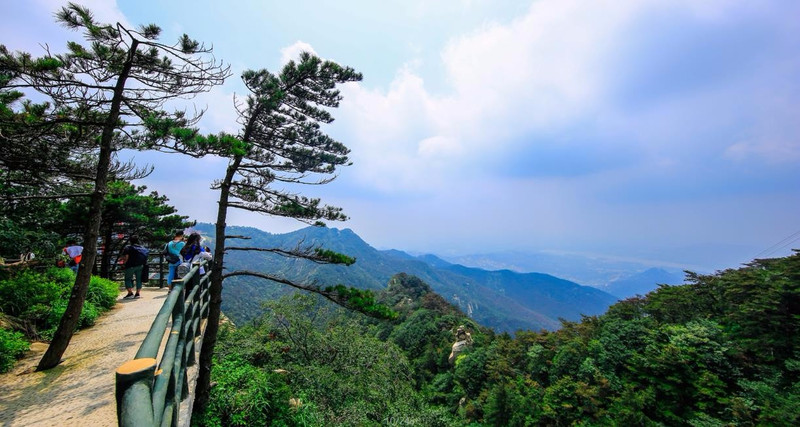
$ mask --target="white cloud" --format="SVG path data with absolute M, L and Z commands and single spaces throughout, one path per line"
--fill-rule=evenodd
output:
M 310 44 L 298 40 L 293 44 L 282 49 L 281 50 L 281 66 L 286 65 L 289 61 L 296 60 L 302 52 L 307 52 L 312 54 L 318 56 L 316 52 Z
M 359 85 L 345 91 L 341 118 L 350 127 L 354 156 L 360 156 L 359 171 L 369 182 L 388 188 L 422 191 L 431 188 L 431 176 L 445 180 L 445 174 L 480 163 L 521 143 L 519 137 L 532 130 L 546 131 L 566 125 L 598 108 L 598 88 L 602 82 L 602 53 L 607 49 L 615 30 L 631 12 L 632 7 L 615 1 L 593 4 L 576 1 L 562 2 L 535 2 L 526 15 L 506 25 L 489 24 L 469 34 L 453 38 L 443 49 L 441 59 L 453 91 L 446 95 L 434 95 L 426 90 L 423 79 L 410 65 L 399 71 L 388 91 L 369 90 Z M 447 154 L 449 162 L 431 162 L 433 153 L 440 159 Z M 424 169 L 427 179 L 416 179 Z
M 225 87 L 221 87 L 217 86 L 206 92 L 199 94 L 190 101 L 198 110 L 205 110 L 202 120 L 199 124 L 203 132 L 214 133 L 223 132 L 235 134 L 240 130 L 240 126 L 237 121 L 238 117 L 237 111 L 234 105 L 235 99 L 234 94 L 227 91 Z
M 452 38 L 441 50 L 442 65 L 453 91 L 436 95 L 426 90 L 424 77 L 409 65 L 400 70 L 388 91 L 374 90 L 357 85 L 345 90 L 339 126 L 354 152 L 363 182 L 385 190 L 430 191 L 431 185 L 462 178 L 451 173 L 494 162 L 502 165 L 502 156 L 536 155 L 538 149 L 558 149 L 563 138 L 577 138 L 564 146 L 574 151 L 601 149 L 639 156 L 639 162 L 658 166 L 710 156 L 721 158 L 748 120 L 757 124 L 749 130 L 761 136 L 750 138 L 746 150 L 741 146 L 732 147 L 727 154 L 746 153 L 756 159 L 770 157 L 796 160 L 799 140 L 790 132 L 771 138 L 772 128 L 785 129 L 796 109 L 772 100 L 763 87 L 781 91 L 781 86 L 758 65 L 777 58 L 758 59 L 757 53 L 770 47 L 772 30 L 759 27 L 771 25 L 769 12 L 758 14 L 734 1 L 718 0 L 699 6 L 693 1 L 540 1 L 533 2 L 526 14 L 506 24 L 486 24 L 472 32 Z M 798 88 L 784 77 L 797 72 L 800 66 L 793 60 L 780 75 L 790 87 Z M 736 33 L 740 27 L 754 31 L 755 43 Z M 743 57 L 752 62 L 744 72 L 735 69 Z M 434 152 L 439 160 L 446 156 L 449 162 L 431 162 Z M 738 102 L 752 97 L 760 105 Z M 597 168 L 588 166 L 585 173 L 594 173 Z

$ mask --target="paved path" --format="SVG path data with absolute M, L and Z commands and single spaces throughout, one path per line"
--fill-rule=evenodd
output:
M 141 300 L 122 300 L 126 292 L 121 292 L 117 305 L 101 317 L 92 328 L 77 332 L 73 337 L 60 365 L 46 372 L 33 372 L 35 368 L 47 345 L 35 343 L 29 355 L 17 363 L 11 372 L 0 375 L 0 426 L 116 426 L 115 371 L 118 366 L 133 358 L 167 295 L 167 289 L 143 288 Z

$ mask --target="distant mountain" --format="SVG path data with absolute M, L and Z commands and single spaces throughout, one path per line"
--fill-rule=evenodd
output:
M 417 277 L 430 285 L 433 290 L 458 307 L 477 321 L 498 331 L 557 329 L 560 325 L 559 318 L 578 321 L 582 315 L 602 314 L 617 298 L 603 291 L 544 274 L 530 273 L 521 274 L 510 271 L 489 271 L 452 264 L 432 255 L 415 257 L 398 250 L 379 251 L 370 246 L 350 229 L 310 227 L 284 234 L 271 234 L 251 227 L 228 227 L 227 235 L 249 235 L 251 240 L 229 240 L 227 246 L 268 247 L 292 248 L 298 246 L 319 246 L 355 257 L 358 261 L 350 267 L 317 264 L 303 260 L 291 259 L 267 253 L 235 251 L 229 251 L 225 258 L 228 269 L 243 269 L 267 272 L 306 283 L 312 281 L 321 285 L 334 285 L 340 283 L 368 289 L 384 289 L 392 276 L 398 273 L 406 273 Z M 245 276 L 227 279 L 223 291 L 223 311 L 236 322 L 245 322 L 261 314 L 260 302 L 289 291 L 284 286 Z M 213 225 L 199 223 L 196 228 L 213 238 Z
M 660 284 L 674 285 L 683 284 L 683 275 L 669 272 L 663 269 L 657 268 L 651 268 L 641 272 L 627 277 L 612 281 L 602 289 L 605 291 L 622 299 L 637 295 L 644 295 L 658 288 Z
M 448 261 L 468 266 L 490 270 L 507 269 L 517 272 L 537 272 L 549 274 L 582 284 L 592 286 L 607 292 L 612 283 L 629 279 L 638 280 L 635 276 L 641 275 L 643 271 L 654 268 L 662 272 L 664 278 L 656 277 L 656 284 L 661 280 L 665 280 L 676 283 L 681 283 L 683 276 L 683 268 L 676 267 L 666 268 L 657 263 L 640 260 L 628 260 L 609 257 L 568 253 L 507 251 L 490 253 L 466 255 L 447 257 Z M 633 294 L 614 294 L 623 298 L 635 295 L 635 291 Z

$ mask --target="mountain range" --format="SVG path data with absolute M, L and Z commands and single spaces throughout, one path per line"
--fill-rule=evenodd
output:
M 517 272 L 541 272 L 600 289 L 622 299 L 637 295 L 643 295 L 657 288 L 659 284 L 683 284 L 684 269 L 673 265 L 666 265 L 652 261 L 633 259 L 622 259 L 613 257 L 583 254 L 547 252 L 504 251 L 498 252 L 444 257 L 447 261 L 467 266 L 491 270 L 506 269 Z
M 297 282 L 327 285 L 343 284 L 365 289 L 384 289 L 393 275 L 403 273 L 419 277 L 441 295 L 480 323 L 500 332 L 513 332 L 517 330 L 553 330 L 560 327 L 560 319 L 576 321 L 583 315 L 601 314 L 618 299 L 607 292 L 542 273 L 519 273 L 508 270 L 490 271 L 451 263 L 433 255 L 414 256 L 399 250 L 377 250 L 365 242 L 350 229 L 310 227 L 284 234 L 273 234 L 250 227 L 229 226 L 225 234 L 250 236 L 249 240 L 228 239 L 227 246 L 274 248 L 319 247 L 353 256 L 357 261 L 351 266 L 325 265 L 263 252 L 228 251 L 226 258 L 226 269 L 259 271 L 285 277 Z M 260 302 L 290 291 L 285 286 L 252 277 L 239 276 L 227 279 L 224 284 L 222 309 L 235 323 L 246 322 L 257 317 L 263 312 Z M 210 224 L 199 224 L 195 227 L 205 235 L 214 238 L 214 227 Z

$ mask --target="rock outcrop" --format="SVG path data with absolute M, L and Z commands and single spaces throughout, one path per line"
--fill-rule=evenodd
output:
M 454 364 L 456 359 L 458 355 L 468 348 L 472 343 L 472 339 L 470 333 L 466 331 L 465 327 L 462 325 L 457 328 L 456 334 L 456 342 L 453 344 L 451 352 L 448 358 L 449 364 Z

